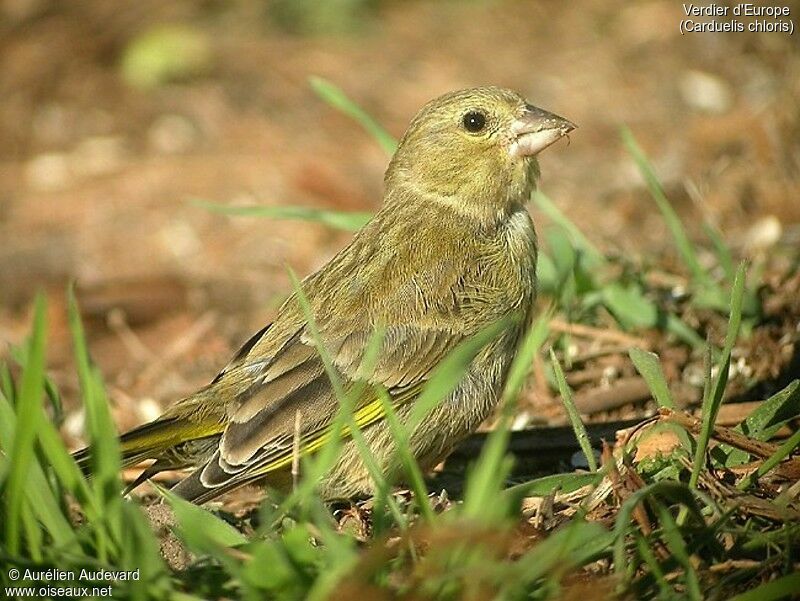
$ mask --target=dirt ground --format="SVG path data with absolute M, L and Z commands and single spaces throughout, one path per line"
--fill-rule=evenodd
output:
M 65 317 L 65 287 L 75 280 L 93 355 L 107 380 L 117 422 L 124 429 L 156 416 L 167 403 L 209 381 L 246 336 L 267 322 L 290 287 L 286 266 L 303 275 L 322 265 L 350 236 L 315 224 L 215 215 L 191 203 L 192 198 L 228 204 L 299 205 L 372 212 L 379 204 L 387 155 L 357 125 L 318 99 L 306 81 L 311 74 L 329 78 L 397 136 L 424 101 L 451 89 L 493 83 L 519 90 L 535 103 L 579 124 L 568 145 L 560 143 L 542 156 L 542 189 L 602 250 L 674 264 L 674 251 L 665 226 L 620 139 L 619 127 L 627 123 L 650 157 L 669 196 L 693 236 L 702 238 L 701 219 L 717 224 L 740 257 L 796 256 L 800 241 L 800 33 L 680 33 L 681 2 L 592 0 L 571 3 L 507 1 L 373 2 L 338 31 L 293 32 L 274 18 L 285 2 L 42 0 L 3 0 L 0 7 L 0 329 L 1 353 L 22 342 L 29 328 L 31 302 L 37 291 L 47 291 L 49 302 L 49 364 L 69 408 L 63 432 L 74 446 L 81 442 L 82 428 Z M 123 56 L 143 33 L 160 24 L 181 24 L 202 48 L 202 60 L 193 72 L 149 89 L 131 85 L 122 75 Z M 800 4 L 789 2 L 795 25 Z

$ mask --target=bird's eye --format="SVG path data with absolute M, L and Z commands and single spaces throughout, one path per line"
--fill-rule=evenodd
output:
M 464 115 L 462 122 L 465 129 L 471 133 L 477 133 L 483 130 L 486 125 L 486 116 L 483 112 L 477 111 L 470 111 Z

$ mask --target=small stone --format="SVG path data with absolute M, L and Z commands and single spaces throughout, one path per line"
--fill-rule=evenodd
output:
M 125 158 L 124 142 L 121 138 L 112 136 L 99 136 L 85 139 L 74 150 L 71 155 L 72 170 L 77 174 L 91 176 L 101 175 L 113 172 L 120 168 Z
M 760 219 L 748 229 L 744 236 L 744 243 L 746 248 L 751 251 L 763 251 L 772 247 L 780 240 L 783 233 L 783 228 L 779 219 L 774 215 L 770 215 Z
M 177 258 L 184 259 L 197 254 L 203 248 L 195 230 L 190 224 L 180 221 L 173 221 L 160 229 L 159 233 L 159 237 L 163 246 Z
M 147 397 L 140 400 L 138 404 L 138 412 L 144 422 L 149 422 L 158 418 L 163 412 L 163 410 L 159 404 L 151 397 Z
M 679 86 L 681 94 L 685 103 L 696 110 L 712 114 L 723 114 L 729 110 L 733 103 L 733 96 L 730 86 L 722 79 L 709 73 L 693 70 L 685 72 L 680 79 Z
M 85 414 L 82 409 L 67 414 L 62 427 L 64 432 L 71 438 L 78 439 L 82 438 L 85 433 Z
M 188 119 L 180 115 L 171 114 L 160 117 L 148 130 L 148 142 L 155 151 L 164 154 L 177 154 L 188 151 L 197 142 L 198 132 L 194 124 Z
M 29 186 L 35 190 L 40 191 L 54 191 L 63 189 L 68 185 L 71 178 L 69 163 L 67 156 L 62 153 L 45 153 L 37 156 L 30 160 L 25 169 L 25 177 Z
M 532 421 L 532 417 L 528 411 L 521 411 L 514 419 L 510 427 L 510 431 L 520 431 L 525 430 Z
M 63 144 L 67 142 L 71 133 L 70 119 L 68 114 L 62 105 L 53 103 L 44 106 L 35 113 L 31 124 L 33 133 L 37 140 L 43 144 L 51 147 Z

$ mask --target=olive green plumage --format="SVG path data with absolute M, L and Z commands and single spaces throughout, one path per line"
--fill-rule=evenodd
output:
M 515 92 L 489 87 L 454 92 L 429 102 L 412 121 L 386 171 L 384 206 L 341 252 L 301 283 L 318 331 L 341 381 L 348 387 L 363 377 L 368 385 L 354 408 L 354 416 L 381 468 L 390 476 L 400 477 L 392 439 L 374 388 L 386 388 L 401 420 L 406 419 L 421 388 L 444 357 L 462 342 L 501 319 L 518 317 L 476 355 L 465 377 L 409 437 L 412 450 L 423 467 L 433 466 L 488 416 L 498 400 L 511 361 L 531 311 L 535 294 L 536 240 L 533 225 L 525 207 L 538 177 L 537 153 L 575 127 L 568 121 L 530 106 Z M 293 294 L 281 307 L 274 322 L 254 336 L 208 387 L 172 406 L 159 420 L 121 436 L 123 460 L 129 466 L 149 457 L 158 460 L 145 477 L 162 469 L 196 467 L 195 471 L 173 489 L 186 498 L 201 503 L 245 483 L 263 479 L 268 485 L 287 486 L 298 411 L 302 453 L 313 451 L 339 407 L 299 299 Z M 320 494 L 327 498 L 371 492 L 371 481 L 352 441 L 346 440 L 334 468 L 319 485 Z M 366 347 L 377 329 L 385 331 L 377 362 L 369 375 L 360 371 Z M 89 454 L 83 450 L 78 457 L 85 463 Z

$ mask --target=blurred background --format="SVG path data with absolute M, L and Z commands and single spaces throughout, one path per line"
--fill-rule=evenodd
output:
M 716 224 L 738 256 L 755 257 L 800 246 L 800 37 L 783 33 L 679 33 L 683 4 L 665 0 L 504 1 L 294 0 L 136 0 L 1 0 L 0 5 L 0 339 L 4 355 L 29 332 L 31 301 L 39 290 L 49 293 L 49 372 L 63 391 L 67 410 L 64 432 L 77 445 L 82 432 L 65 315 L 65 288 L 74 279 L 94 358 L 107 379 L 115 417 L 123 429 L 155 417 L 165 404 L 207 382 L 251 332 L 267 322 L 290 288 L 286 265 L 302 276 L 322 265 L 351 235 L 318 224 L 215 214 L 197 205 L 193 199 L 233 205 L 298 205 L 348 211 L 374 211 L 380 203 L 387 154 L 359 126 L 321 100 L 308 85 L 309 76 L 321 76 L 336 84 L 397 137 L 423 103 L 444 91 L 492 83 L 517 89 L 533 102 L 579 124 L 570 141 L 549 149 L 542 157 L 542 190 L 607 254 L 669 263 L 674 252 L 667 229 L 619 136 L 626 123 L 649 156 L 670 199 L 693 237 L 702 235 L 701 222 Z M 788 2 L 795 24 L 800 4 Z M 533 211 L 542 228 L 547 219 Z

